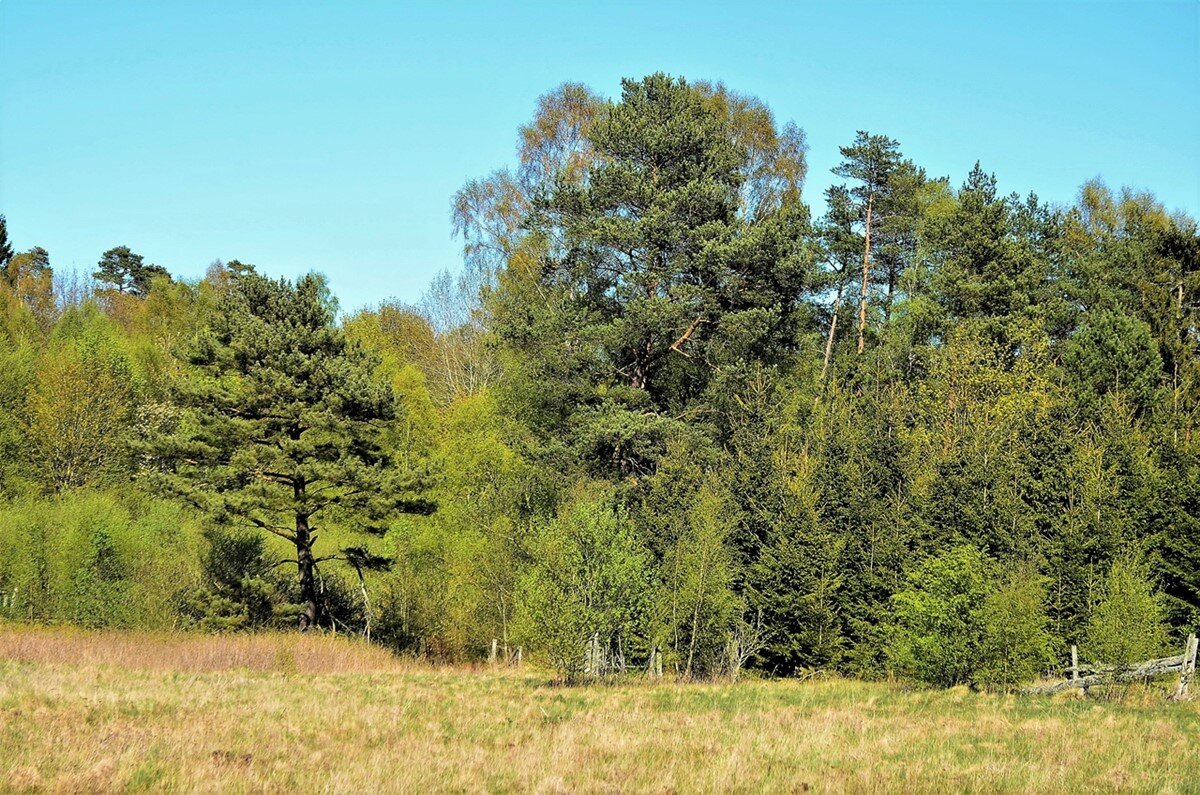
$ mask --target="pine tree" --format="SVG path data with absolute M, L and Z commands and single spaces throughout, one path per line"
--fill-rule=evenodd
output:
M 150 264 L 145 264 L 142 256 L 132 252 L 127 246 L 117 246 L 106 251 L 98 263 L 98 269 L 93 275 L 97 280 L 114 288 L 120 293 L 127 293 L 141 298 L 149 293 L 154 278 L 161 276 L 169 276 L 167 270 L 161 266 Z
M 502 280 L 496 315 L 501 339 L 521 371 L 516 401 L 524 420 L 574 442 L 578 456 L 600 474 L 642 477 L 650 472 L 670 440 L 688 432 L 677 415 L 697 407 L 719 367 L 739 368 L 747 359 L 779 363 L 793 347 L 805 314 L 801 300 L 810 276 L 802 238 L 809 221 L 796 196 L 747 220 L 742 192 L 750 167 L 746 148 L 736 142 L 728 120 L 710 104 L 711 97 L 685 82 L 659 73 L 640 81 L 625 80 L 621 101 L 606 108 L 587 130 L 597 159 L 580 183 L 561 181 L 537 205 L 529 223 L 543 241 L 557 241 L 544 250 L 536 267 L 523 272 L 516 261 Z M 516 290 L 540 296 L 533 303 Z
M 175 389 L 180 418 L 170 433 L 154 435 L 147 449 L 161 465 L 154 478 L 159 487 L 180 495 L 222 524 L 251 526 L 286 540 L 295 549 L 301 605 L 300 628 L 314 627 L 324 618 L 317 587 L 317 567 L 324 561 L 341 560 L 359 570 L 386 567 L 389 561 L 360 545 L 317 556 L 318 518 L 341 522 L 363 533 L 381 535 L 395 513 L 432 513 L 433 505 L 423 498 L 417 470 L 395 465 L 383 441 L 389 423 L 397 414 L 391 387 L 372 378 L 375 361 L 349 342 L 334 323 L 333 310 L 323 279 L 311 274 L 292 284 L 286 280 L 272 281 L 245 267 L 230 276 L 230 289 L 214 319 L 189 350 L 191 370 Z

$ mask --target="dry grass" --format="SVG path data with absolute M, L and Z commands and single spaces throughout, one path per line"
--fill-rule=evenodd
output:
M 848 681 L 748 681 L 735 685 L 623 685 L 569 689 L 550 686 L 535 672 L 436 669 L 401 663 L 346 640 L 296 637 L 200 638 L 10 630 L 0 632 L 0 719 L 0 789 L 8 791 L 471 791 L 855 791 L 1196 791 L 1200 785 L 1200 707 L 1152 698 L 1112 703 L 976 695 L 965 691 L 908 691 L 895 686 Z M 295 664 L 271 665 L 291 653 Z M 332 673 L 343 662 L 354 672 Z
M 0 625 L 0 660 L 85 666 L 110 665 L 125 668 L 186 672 L 219 671 L 244 668 L 253 671 L 279 671 L 304 674 L 394 672 L 406 667 L 405 661 L 377 646 L 356 639 L 326 635 L 268 634 L 198 635 L 138 632 L 92 632 L 68 627 L 58 628 L 7 626 Z

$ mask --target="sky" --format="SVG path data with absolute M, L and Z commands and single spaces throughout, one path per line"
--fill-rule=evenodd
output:
M 345 311 L 389 299 L 416 301 L 436 271 L 461 267 L 461 243 L 452 237 L 449 200 L 464 181 L 515 163 L 516 129 L 531 117 L 538 97 L 565 81 L 582 81 L 604 96 L 619 96 L 620 79 L 658 72 L 718 81 L 767 101 L 780 123 L 792 119 L 806 130 L 810 147 L 806 199 L 817 202 L 844 145 L 860 130 L 890 135 L 927 173 L 961 183 L 977 159 L 997 177 L 1001 188 L 1069 204 L 1084 181 L 1101 175 L 1110 185 L 1151 189 L 1168 208 L 1200 217 L 1200 2 L 908 2 L 833 4 L 730 2 L 313 2 L 0 0 L 0 207 L 16 249 L 43 246 L 55 267 L 90 272 L 104 250 L 123 244 L 181 277 L 198 278 L 213 259 L 239 259 L 275 276 L 325 272 Z

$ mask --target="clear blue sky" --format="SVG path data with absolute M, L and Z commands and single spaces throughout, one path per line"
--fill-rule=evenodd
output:
M 214 258 L 239 258 L 273 274 L 327 273 L 346 310 L 392 296 L 413 301 L 438 269 L 460 265 L 448 217 L 449 197 L 463 181 L 514 161 L 515 129 L 531 116 L 537 96 L 566 80 L 583 81 L 605 96 L 617 94 L 620 78 L 659 71 L 718 80 L 767 100 L 781 121 L 792 118 L 808 132 L 811 200 L 834 178 L 828 172 L 857 128 L 891 135 L 928 172 L 961 182 L 977 158 L 998 175 L 1001 190 L 1036 191 L 1045 199 L 1067 203 L 1091 176 L 1151 189 L 1172 209 L 1200 212 L 1200 2 L 827 4 L 727 2 L 630 3 L 532 2 L 459 3 L 275 2 L 71 2 L 0 0 L 0 204 L 16 247 L 44 246 L 56 267 L 91 269 L 103 250 L 122 243 L 180 275 L 197 277 Z

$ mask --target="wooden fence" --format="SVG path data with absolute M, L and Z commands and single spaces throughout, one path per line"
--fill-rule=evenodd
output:
M 1187 639 L 1183 654 L 1164 658 L 1149 660 L 1124 666 L 1106 665 L 1079 665 L 1076 646 L 1071 647 L 1072 665 L 1066 670 L 1067 678 L 1061 682 L 1029 688 L 1023 692 L 1034 694 L 1052 694 L 1079 687 L 1085 694 L 1090 687 L 1108 684 L 1146 680 L 1155 676 L 1175 672 L 1179 672 L 1179 680 L 1172 697 L 1178 701 L 1187 697 L 1189 686 L 1195 674 L 1198 648 L 1197 635 L 1191 634 Z

